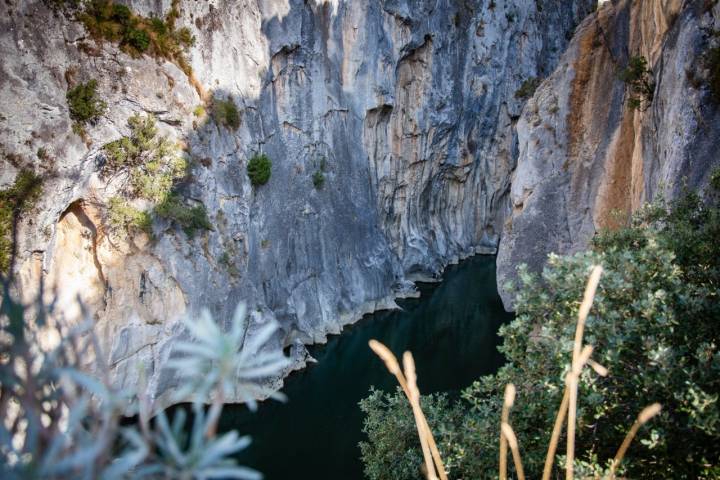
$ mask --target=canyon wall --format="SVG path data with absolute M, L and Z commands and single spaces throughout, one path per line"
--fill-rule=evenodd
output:
M 507 211 L 510 180 L 518 150 L 515 127 L 526 99 L 516 93 L 525 81 L 550 75 L 561 57 L 576 25 L 595 7 L 593 0 L 528 2 L 524 0 L 472 1 L 181 1 L 178 25 L 190 28 L 197 41 L 189 52 L 192 78 L 168 60 L 126 54 L 115 43 L 93 41 L 83 25 L 57 7 L 64 2 L 8 1 L 0 5 L 0 101 L 5 107 L 0 122 L 2 157 L 0 188 L 10 184 L 21 169 L 30 168 L 44 176 L 42 198 L 19 226 L 17 270 L 27 296 L 41 278 L 58 292 L 60 309 L 77 315 L 77 296 L 90 307 L 113 376 L 119 385 L 137 385 L 140 363 L 148 374 L 150 395 L 161 396 L 173 390 L 178 379 L 163 367 L 183 330 L 177 318 L 206 306 L 226 324 L 237 302 L 247 302 L 251 312 L 250 334 L 264 322 L 276 319 L 282 328 L 271 346 L 286 348 L 298 368 L 306 360 L 306 343 L 319 342 L 368 311 L 393 306 L 395 296 L 414 295 L 413 279 L 438 277 L 445 265 L 477 252 L 495 252 Z M 101 174 L 108 157 L 102 146 L 128 134 L 128 118 L 135 113 L 156 116 L 161 134 L 181 143 L 193 169 L 180 190 L 189 203 L 206 206 L 213 229 L 190 237 L 160 217 L 154 220 L 151 233 L 117 231 L 108 224 L 110 197 L 123 194 L 128 172 Z M 69 87 L 96 78 L 100 96 L 110 107 L 96 124 L 87 126 L 85 139 L 73 132 L 65 96 Z M 212 96 L 235 101 L 241 113 L 237 131 L 220 126 L 197 110 Z M 272 176 L 266 185 L 253 187 L 245 173 L 249 157 L 262 152 L 272 159 Z M 124 2 L 140 14 L 162 16 L 171 8 L 170 0 Z M 315 189 L 312 176 L 324 169 L 325 185 Z
M 540 271 L 549 253 L 565 254 L 585 248 L 597 230 L 622 224 L 644 203 L 662 196 L 668 200 L 681 194 L 683 187 L 704 190 L 714 168 L 720 166 L 720 110 L 709 89 L 706 53 L 717 44 L 717 32 L 720 28 L 720 5 L 715 1 L 648 0 L 644 1 L 621 0 L 605 3 L 579 26 L 556 70 L 542 83 L 524 109 L 518 124 L 518 161 L 511 182 L 511 211 L 504 228 L 498 256 L 498 282 L 501 286 L 514 279 L 516 266 L 525 262 L 532 271 Z M 631 91 L 617 74 L 637 55 L 646 58 L 654 88 L 652 102 L 644 98 L 639 109 L 629 108 Z M 511 309 L 512 293 L 506 288 L 501 288 L 504 304 Z

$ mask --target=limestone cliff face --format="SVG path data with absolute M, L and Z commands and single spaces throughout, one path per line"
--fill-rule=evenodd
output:
M 714 167 L 720 165 L 720 108 L 713 102 L 703 77 L 704 56 L 720 24 L 720 7 L 717 2 L 669 0 L 622 0 L 605 3 L 579 26 L 556 70 L 545 80 L 525 107 L 517 126 L 519 155 L 513 176 L 510 198 L 513 207 L 504 229 L 498 257 L 498 281 L 500 285 L 513 279 L 517 265 L 524 263 L 539 272 L 549 252 L 566 253 L 584 248 L 597 230 L 623 221 L 643 203 L 654 199 L 663 192 L 667 199 L 678 195 L 684 183 L 693 188 L 704 188 Z M 652 103 L 641 111 L 628 108 L 628 89 L 618 78 L 618 72 L 627 65 L 629 58 L 638 55 L 647 58 L 656 86 Z M 501 292 L 506 306 L 511 308 L 512 298 L 504 288 Z
M 176 318 L 207 305 L 218 318 L 228 318 L 238 301 L 249 302 L 254 326 L 274 317 L 283 327 L 274 342 L 289 349 L 297 367 L 305 361 L 305 343 L 319 342 L 369 311 L 394 305 L 394 296 L 413 294 L 412 278 L 437 277 L 445 265 L 477 251 L 494 252 L 507 211 L 511 175 L 518 152 L 515 125 L 525 101 L 514 94 L 528 78 L 547 76 L 557 64 L 577 23 L 594 8 L 594 0 L 528 2 L 524 0 L 470 1 L 218 1 L 181 3 L 180 25 L 190 27 L 198 41 L 189 54 L 195 77 L 192 82 L 175 64 L 146 57 L 132 58 L 110 43 L 95 44 L 80 23 L 47 8 L 42 1 L 10 1 L 0 4 L 0 102 L 5 106 L 0 122 L 3 157 L 0 186 L 10 184 L 18 170 L 29 165 L 45 176 L 44 195 L 31 215 L 24 216 L 20 229 L 17 269 L 28 293 L 41 276 L 59 291 L 61 307 L 72 313 L 77 294 L 91 307 L 116 381 L 126 386 L 137 383 L 138 363 L 146 365 L 151 393 L 158 396 L 171 390 L 176 380 L 161 370 L 181 330 Z M 207 207 L 214 230 L 189 239 L 174 226 L 156 219 L 152 238 L 142 234 L 127 237 L 108 228 L 108 200 L 122 188 L 123 176 L 101 177 L 102 145 L 128 134 L 127 118 L 137 112 L 154 114 L 164 135 L 184 143 L 194 162 L 193 179 L 184 186 L 184 196 Z M 97 78 L 100 94 L 110 107 L 97 125 L 89 127 L 87 143 L 72 132 L 65 96 L 69 82 Z M 233 98 L 240 108 L 241 127 L 234 132 L 192 115 L 207 93 Z M 269 184 L 253 189 L 245 172 L 248 158 L 261 151 L 274 161 Z M 162 16 L 170 7 L 170 0 L 124 2 L 141 14 Z M 324 188 L 313 189 L 312 174 L 325 163 Z M 43 146 L 49 154 L 40 161 L 35 152 Z

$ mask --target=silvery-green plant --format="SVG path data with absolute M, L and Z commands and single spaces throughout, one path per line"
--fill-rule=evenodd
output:
M 232 456 L 250 444 L 250 438 L 235 431 L 219 434 L 217 426 L 224 400 L 232 393 L 256 409 L 255 395 L 281 397 L 257 385 L 262 378 L 276 376 L 289 363 L 281 351 L 260 352 L 278 327 L 269 321 L 249 337 L 244 305 L 236 310 L 229 333 L 224 333 L 207 312 L 184 322 L 192 340 L 180 343 L 169 368 L 181 369 L 186 386 L 173 400 L 177 402 L 192 400 L 191 420 L 183 409 L 177 409 L 171 419 L 146 394 L 142 386 L 132 393 L 114 388 L 88 313 L 80 325 L 70 328 L 51 307 L 38 302 L 23 306 L 11 293 L 10 282 L 3 283 L 2 303 L 0 307 L 0 479 L 41 478 L 106 479 L 143 478 L 204 479 L 221 478 L 260 479 L 260 473 L 237 464 Z M 40 336 L 47 325 L 48 313 L 54 317 L 61 335 L 59 345 L 47 351 L 41 348 Z M 137 415 L 135 424 L 123 427 L 120 420 L 127 411 Z M 94 359 L 93 374 L 86 372 L 87 359 Z
M 284 396 L 280 393 L 259 384 L 259 379 L 275 375 L 288 366 L 288 360 L 279 349 L 265 351 L 261 349 L 278 329 L 276 322 L 267 322 L 260 326 L 252 335 L 248 335 L 250 321 L 246 314 L 246 307 L 241 302 L 235 310 L 230 331 L 223 332 L 207 310 L 203 310 L 197 318 L 187 318 L 184 322 L 188 331 L 193 337 L 195 341 L 179 343 L 174 350 L 186 356 L 173 358 L 167 366 L 175 369 L 183 377 L 185 386 L 177 394 L 178 399 L 193 394 L 205 399 L 212 394 L 221 400 L 235 394 L 254 411 L 256 408 L 256 398 L 269 397 L 284 401 Z

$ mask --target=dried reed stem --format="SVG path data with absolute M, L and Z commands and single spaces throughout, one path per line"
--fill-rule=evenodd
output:
M 602 365 L 590 358 L 589 360 L 588 358 L 587 364 L 599 375 L 605 378 L 608 374 L 608 369 Z
M 395 376 L 402 389 L 409 401 L 411 401 L 411 394 L 405 377 L 394 354 L 383 344 L 373 339 L 369 343 L 370 348 L 381 358 L 390 372 Z M 426 419 L 421 409 L 420 410 L 422 426 L 427 433 L 426 438 L 428 442 L 431 453 L 441 480 L 448 480 L 448 478 L 440 454 L 433 436 Z
M 602 271 L 602 266 L 594 266 L 586 286 L 582 302 L 578 312 L 578 317 L 574 341 L 571 372 L 568 376 L 567 381 L 567 387 L 569 392 L 568 411 L 567 442 L 566 467 L 566 480 L 573 480 L 573 474 L 577 397 L 577 387 L 578 379 L 582 366 L 580 360 L 585 323 L 589 312 L 592 305 Z M 589 352 L 585 360 L 589 359 Z
M 584 346 L 573 367 L 566 377 L 566 382 L 568 393 L 568 425 L 567 430 L 568 434 L 567 443 L 567 456 L 568 460 L 566 464 L 566 479 L 572 480 L 573 476 L 574 451 L 575 443 L 575 430 L 577 410 L 577 394 L 579 379 L 580 375 L 592 352 L 592 345 Z
M 427 439 L 428 433 L 422 420 L 423 416 L 419 401 L 419 392 L 416 382 L 416 374 L 414 362 L 411 353 L 406 351 L 403 356 L 403 362 L 409 395 L 409 399 L 411 404 L 417 427 L 426 468 L 428 480 L 436 480 L 437 478 Z
M 611 480 L 615 478 L 615 472 L 618 467 L 637 432 L 641 426 L 661 412 L 661 406 L 658 402 L 644 408 L 641 412 L 624 439 L 612 462 L 608 478 Z
M 512 452 L 516 471 L 519 480 L 525 480 L 524 472 L 521 460 L 517 439 L 512 429 L 508 423 L 501 423 L 501 430 L 503 435 L 507 440 L 509 446 Z
M 599 281 L 601 275 L 603 270 L 601 266 L 597 265 L 593 267 L 593 269 L 587 283 L 582 302 L 578 312 L 578 318 L 574 342 L 573 357 L 573 361 L 574 363 L 581 352 L 582 339 L 583 337 L 585 324 L 588 314 L 592 305 Z
M 513 384 L 508 384 L 505 389 L 503 405 L 501 417 L 500 447 L 499 470 L 499 476 L 500 480 L 506 480 L 507 476 L 507 440 L 502 431 L 502 425 L 508 423 L 509 423 L 509 412 L 514 402 L 516 390 Z
M 542 480 L 549 480 L 559 439 L 568 409 L 569 397 L 568 389 L 566 386 L 560 408 L 557 415 L 551 436 L 543 472 Z

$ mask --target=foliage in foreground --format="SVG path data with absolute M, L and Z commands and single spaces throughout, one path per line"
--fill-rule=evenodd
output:
M 422 399 L 451 478 L 491 478 L 498 472 L 497 446 L 504 385 L 514 382 L 518 393 L 517 407 L 513 412 L 513 428 L 518 438 L 526 471 L 541 472 L 550 434 L 563 393 L 579 301 L 591 264 L 600 263 L 606 268 L 584 333 L 588 343 L 596 346 L 592 356 L 611 371 L 605 379 L 586 371 L 580 378 L 575 472 L 581 476 L 603 471 L 638 412 L 651 401 L 663 403 L 663 410 L 650 427 L 644 427 L 628 452 L 627 477 L 634 478 L 717 478 L 720 474 L 720 408 L 717 401 L 720 390 L 720 300 L 719 296 L 720 268 L 717 241 L 720 236 L 720 210 L 715 199 L 708 205 L 693 193 L 667 207 L 657 204 L 645 208 L 629 227 L 597 236 L 593 250 L 566 257 L 550 256 L 541 280 L 521 269 L 521 285 L 517 292 L 517 318 L 500 330 L 505 342 L 501 349 L 509 362 L 494 375 L 483 377 L 463 392 L 461 401 L 453 403 L 436 394 Z M 368 478 L 415 479 L 422 459 L 412 417 L 404 398 L 398 393 L 391 395 L 374 392 L 360 404 L 367 416 L 364 429 L 369 440 L 360 445 Z M 563 462 L 560 456 L 555 463 L 558 477 Z
M 14 226 L 22 214 L 30 210 L 40 196 L 42 189 L 42 179 L 32 171 L 23 170 L 18 173 L 12 186 L 0 190 L 0 273 L 7 272 L 10 268 L 13 246 L 13 234 Z
M 187 319 L 184 324 L 194 341 L 177 344 L 167 368 L 175 370 L 183 387 L 172 399 L 176 402 L 192 400 L 192 421 L 180 408 L 170 421 L 140 385 L 137 391 L 113 387 L 88 314 L 83 324 L 71 327 L 61 320 L 55 324 L 41 303 L 26 307 L 13 301 L 6 282 L 3 293 L 0 344 L 0 477 L 7 479 L 42 478 L 65 479 L 124 479 L 128 478 L 209 479 L 233 478 L 253 480 L 262 478 L 258 472 L 239 465 L 232 456 L 251 442 L 234 431 L 218 435 L 217 425 L 225 399 L 232 393 L 255 408 L 254 395 L 267 392 L 256 383 L 263 378 L 276 375 L 288 364 L 281 351 L 258 352 L 277 327 L 270 322 L 246 342 L 247 321 L 244 306 L 239 306 L 233 318 L 230 332 L 223 332 L 206 311 L 196 319 Z M 42 340 L 55 326 L 60 330 L 61 340 L 56 347 L 47 348 Z M 124 412 L 137 415 L 137 422 L 131 426 L 120 421 Z M 86 374 L 84 368 L 90 358 L 95 358 L 96 375 Z

